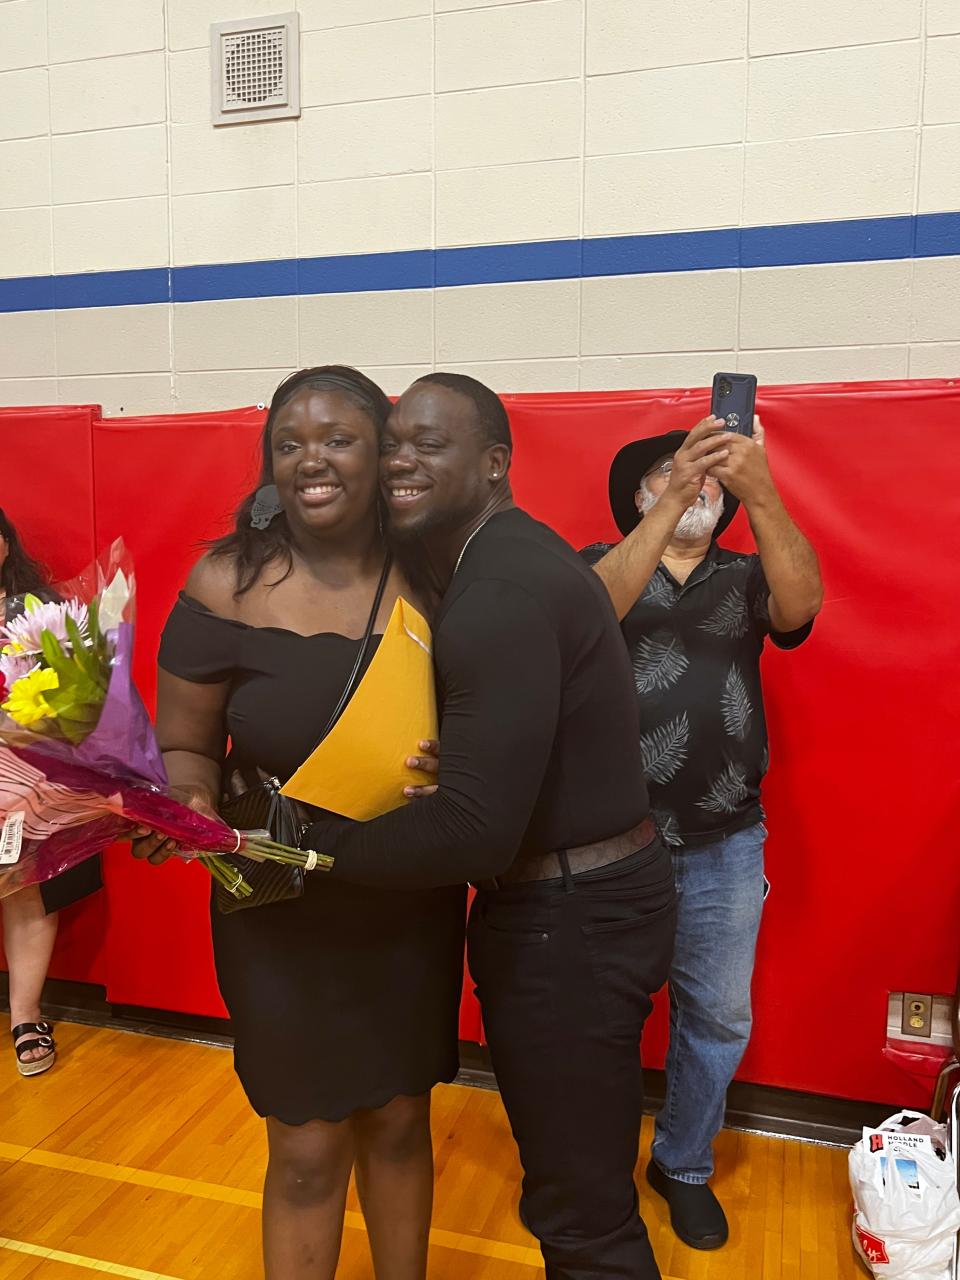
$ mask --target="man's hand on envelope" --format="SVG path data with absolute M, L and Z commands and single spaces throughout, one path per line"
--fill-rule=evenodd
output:
M 418 770 L 436 777 L 439 771 L 439 743 L 435 740 L 421 740 L 417 745 L 423 754 L 406 758 L 405 763 L 407 768 Z M 438 784 L 428 785 L 412 785 L 404 787 L 403 792 L 407 798 L 420 798 L 433 795 L 438 790 Z

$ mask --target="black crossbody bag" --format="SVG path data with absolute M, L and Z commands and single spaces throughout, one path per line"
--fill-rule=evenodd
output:
M 230 826 L 239 831 L 266 830 L 275 841 L 298 849 L 304 831 L 310 822 L 307 807 L 296 800 L 281 793 L 279 779 L 272 777 L 252 783 L 241 795 L 224 800 L 220 806 L 220 815 Z M 224 914 L 274 903 L 302 896 L 304 891 L 304 872 L 302 868 L 269 861 L 261 862 L 233 853 L 226 858 L 252 889 L 250 897 L 238 898 L 218 882 L 215 888 L 215 899 L 218 910 Z M 389 575 L 392 560 L 388 553 L 386 558 L 356 659 L 334 711 L 311 751 L 327 737 L 342 715 L 359 682 Z

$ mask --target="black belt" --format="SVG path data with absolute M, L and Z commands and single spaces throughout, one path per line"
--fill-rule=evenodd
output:
M 621 835 L 598 842 L 564 851 L 570 874 L 575 875 L 610 865 L 646 848 L 657 838 L 657 830 L 652 819 L 648 816 L 638 826 Z M 564 870 L 560 850 L 520 859 L 499 876 L 476 883 L 475 887 L 482 890 L 499 890 L 512 885 L 562 878 Z

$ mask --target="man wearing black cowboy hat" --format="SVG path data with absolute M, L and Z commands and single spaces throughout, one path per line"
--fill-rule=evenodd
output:
M 808 637 L 823 596 L 816 553 L 787 513 L 769 471 L 759 418 L 752 438 L 723 431 L 723 421 L 708 417 L 691 430 L 635 441 L 621 449 L 610 468 L 609 491 L 614 517 L 625 539 L 615 546 L 596 544 L 583 552 L 608 586 L 631 655 L 640 708 L 644 765 L 660 834 L 673 850 L 679 905 L 676 951 L 670 975 L 671 1025 L 664 1105 L 658 1116 L 647 1180 L 669 1203 L 673 1230 L 690 1246 L 704 1250 L 723 1246 L 728 1236 L 727 1218 L 707 1182 L 713 1171 L 712 1143 L 722 1124 L 726 1092 L 748 1042 L 751 1024 L 750 986 L 764 891 L 763 850 L 766 833 L 759 792 L 768 757 L 759 663 L 766 637 L 781 649 L 794 649 Z M 760 554 L 729 552 L 715 542 L 743 502 Z

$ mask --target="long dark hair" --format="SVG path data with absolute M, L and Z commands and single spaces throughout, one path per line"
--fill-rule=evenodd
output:
M 261 469 L 257 488 L 274 483 L 271 441 L 273 426 L 279 410 L 304 389 L 339 392 L 367 414 L 372 421 L 379 441 L 391 407 L 390 400 L 379 386 L 358 370 L 347 366 L 329 365 L 304 369 L 291 374 L 280 383 L 273 396 L 261 437 Z M 233 558 L 236 571 L 236 596 L 241 596 L 252 588 L 268 565 L 278 562 L 282 572 L 272 585 L 277 585 L 289 576 L 293 568 L 290 527 L 285 512 L 278 514 L 265 530 L 255 529 L 250 522 L 256 494 L 255 490 L 245 497 L 236 511 L 233 532 L 206 544 L 212 556 Z
M 7 545 L 7 555 L 0 572 L 0 584 L 8 598 L 31 593 L 37 594 L 46 593 L 48 588 L 48 577 L 42 565 L 28 554 L 22 544 L 15 528 L 1 507 L 0 510 L 0 533 Z

